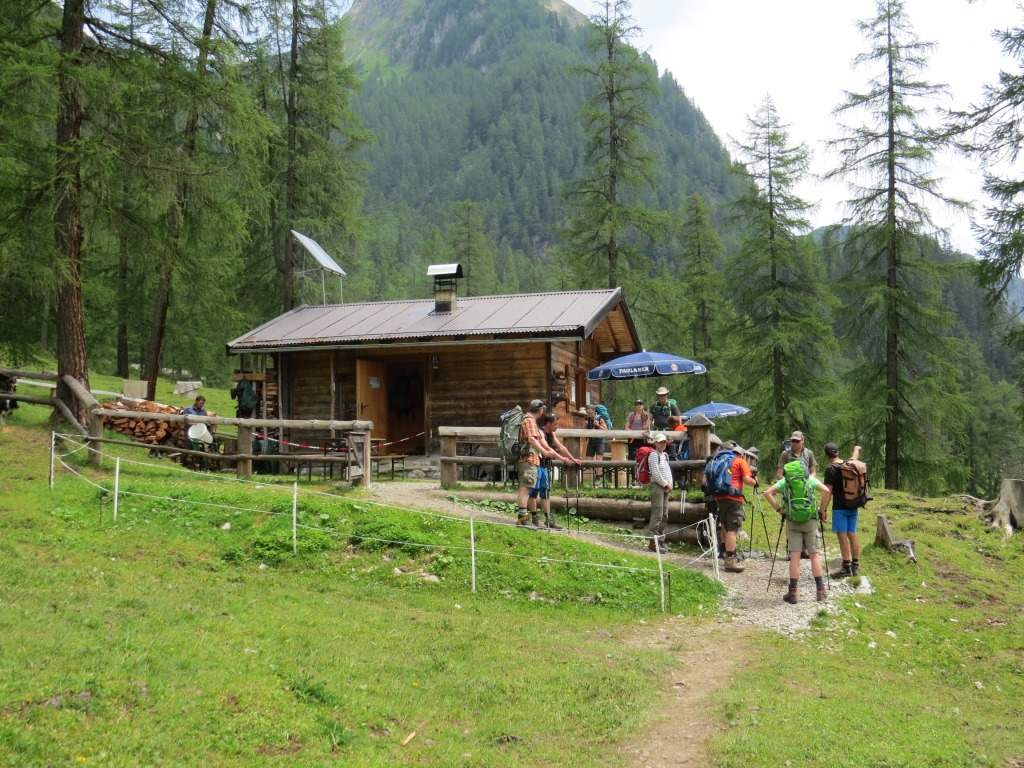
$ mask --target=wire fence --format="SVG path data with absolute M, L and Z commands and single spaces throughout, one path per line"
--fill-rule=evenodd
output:
M 358 540 L 399 547 L 470 555 L 470 591 L 477 592 L 477 560 L 479 556 L 528 560 L 546 564 L 564 564 L 578 567 L 648 573 L 657 578 L 661 611 L 671 608 L 671 574 L 689 568 L 705 557 L 711 561 L 715 578 L 720 579 L 717 554 L 718 547 L 716 527 L 710 518 L 666 531 L 667 536 L 692 528 L 696 530 L 700 554 L 685 562 L 666 561 L 661 539 L 640 534 L 592 530 L 574 532 L 568 526 L 562 530 L 565 536 L 630 543 L 640 546 L 654 540 L 657 569 L 612 563 L 558 558 L 480 548 L 477 526 L 520 527 L 511 521 L 496 521 L 470 515 L 462 516 L 351 498 L 311 488 L 300 488 L 297 480 L 288 485 L 251 480 L 192 470 L 177 466 L 119 457 L 114 460 L 114 475 L 109 487 L 88 477 L 67 460 L 89 447 L 78 434 L 52 433 L 49 476 L 49 489 L 55 488 L 55 469 L 58 465 L 75 478 L 112 496 L 114 522 L 119 518 L 121 499 L 134 498 L 165 501 L 239 513 L 281 517 L 285 514 L 272 509 L 233 505 L 174 496 L 145 493 L 122 486 L 122 465 L 143 467 L 186 474 L 192 482 L 208 482 L 220 485 L 249 485 L 281 492 L 290 492 L 292 548 L 293 555 L 299 554 L 299 531 L 306 531 L 339 539 Z M 342 503 L 396 510 L 418 517 L 453 522 L 468 526 L 466 545 L 442 544 L 378 537 L 298 523 L 299 495 L 322 497 Z M 58 442 L 71 448 L 65 452 L 57 453 Z

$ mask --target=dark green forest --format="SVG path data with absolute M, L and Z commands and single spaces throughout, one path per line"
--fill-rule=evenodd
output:
M 636 32 L 625 0 L 607 0 L 576 8 L 540 0 L 356 0 L 342 17 L 321 0 L 258 0 L 241 8 L 220 0 L 139 1 L 130 8 L 100 0 L 32 4 L 0 0 L 0 358 L 11 366 L 56 359 L 59 370 L 87 380 L 87 368 L 152 380 L 164 368 L 226 386 L 231 368 L 223 344 L 296 304 L 321 302 L 320 279 L 310 279 L 291 229 L 316 238 L 344 269 L 345 302 L 427 296 L 427 265 L 459 260 L 468 274 L 460 289 L 472 296 L 622 285 L 645 346 L 705 361 L 709 374 L 672 381 L 673 395 L 685 407 L 712 400 L 744 403 L 753 412 L 721 424 L 718 431 L 771 454 L 793 428 L 806 430 L 814 446 L 833 439 L 845 454 L 860 443 L 879 483 L 929 493 L 987 493 L 1021 468 L 1020 322 L 1006 306 L 1020 306 L 1019 249 L 998 211 L 1012 212 L 1016 199 L 992 178 L 993 209 L 978 219 L 989 234 L 979 255 L 952 252 L 908 192 L 924 186 L 933 142 L 956 142 L 967 153 L 1007 151 L 986 140 L 1004 113 L 996 108 L 946 115 L 943 131 L 917 132 L 916 77 L 927 79 L 927 59 L 898 0 L 877 0 L 877 16 L 864 22 L 865 50 L 899 109 L 880 102 L 870 80 L 851 112 L 866 105 L 905 123 L 834 138 L 841 160 L 835 174 L 866 175 L 868 192 L 851 206 L 852 219 L 812 232 L 794 187 L 807 172 L 806 149 L 789 142 L 786 119 L 770 102 L 749 105 L 749 134 L 727 148 L 685 92 L 685 83 L 629 44 Z M 625 383 L 605 392 L 621 419 L 635 395 L 651 396 L 650 383 Z M 874 157 L 890 159 L 908 175 L 889 178 Z M 906 144 L 886 143 L 886 135 L 907 135 Z M 871 37 L 882 28 L 897 31 L 881 41 Z

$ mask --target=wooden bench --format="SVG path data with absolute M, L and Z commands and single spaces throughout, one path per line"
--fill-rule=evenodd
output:
M 393 481 L 396 473 L 396 463 L 399 463 L 397 470 L 403 474 L 406 472 L 405 462 L 407 455 L 403 454 L 380 454 L 370 456 L 371 469 L 375 477 L 379 479 L 381 464 L 382 461 L 390 461 L 390 476 Z

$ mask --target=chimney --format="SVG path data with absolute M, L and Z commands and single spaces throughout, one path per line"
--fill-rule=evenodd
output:
M 457 279 L 464 277 L 460 263 L 433 265 L 428 267 L 427 274 L 434 278 L 435 312 L 440 313 L 448 313 L 454 311 L 457 307 Z

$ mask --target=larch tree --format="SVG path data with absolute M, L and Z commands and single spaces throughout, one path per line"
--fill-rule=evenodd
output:
M 929 471 L 921 462 L 928 445 L 939 439 L 919 405 L 926 402 L 930 393 L 940 398 L 946 390 L 940 332 L 947 316 L 934 293 L 938 264 L 930 258 L 922 237 L 937 232 L 927 204 L 964 205 L 944 196 L 933 173 L 938 142 L 925 123 L 927 101 L 941 96 L 945 89 L 922 78 L 933 44 L 920 41 L 914 33 L 902 0 L 876 0 L 876 16 L 857 25 L 866 39 L 868 51 L 854 58 L 854 66 L 873 68 L 865 92 L 848 92 L 834 114 L 863 116 L 863 124 L 841 127 L 845 135 L 828 143 L 839 155 L 839 165 L 826 178 L 846 180 L 851 196 L 846 202 L 848 213 L 844 223 L 851 227 L 843 252 L 850 268 L 841 281 L 859 290 L 857 325 L 876 329 L 875 344 L 867 350 L 865 361 L 851 374 L 866 423 L 883 425 L 884 485 L 892 489 L 903 488 L 905 469 L 922 479 Z
M 797 194 L 797 187 L 808 175 L 810 155 L 807 145 L 790 143 L 789 126 L 782 122 L 770 95 L 749 118 L 745 140 L 734 142 L 743 164 L 737 169 L 749 179 L 748 192 L 733 203 L 733 214 L 745 229 L 740 248 L 729 267 L 729 274 L 743 277 L 734 281 L 734 303 L 738 316 L 729 353 L 730 369 L 738 373 L 733 389 L 745 406 L 767 415 L 761 437 L 781 441 L 794 429 L 808 429 L 812 420 L 814 398 L 825 390 L 836 346 L 827 318 L 830 297 L 824 286 L 822 270 L 809 237 L 807 216 L 814 206 Z
M 583 176 L 568 183 L 564 193 L 572 214 L 565 231 L 566 248 L 588 287 L 592 287 L 604 273 L 610 288 L 618 287 L 629 264 L 643 267 L 647 262 L 639 246 L 643 239 L 654 237 L 664 224 L 664 217 L 637 202 L 636 191 L 653 185 L 654 156 L 645 143 L 644 136 L 654 125 L 649 109 L 650 102 L 659 94 L 654 66 L 627 42 L 640 32 L 629 14 L 631 4 L 626 0 L 602 0 L 590 19 L 594 27 L 587 46 L 593 60 L 574 69 L 589 80 L 593 90 L 581 108 L 586 134 L 584 157 L 586 170 Z

